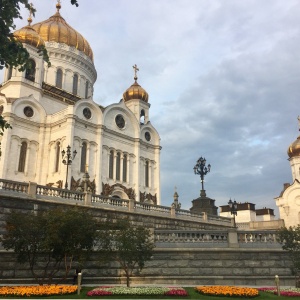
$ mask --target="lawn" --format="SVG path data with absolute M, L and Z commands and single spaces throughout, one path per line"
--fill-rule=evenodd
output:
M 190 299 L 213 300 L 227 300 L 231 297 L 210 296 L 201 295 L 195 291 L 193 287 L 187 287 L 183 288 L 190 294 L 186 297 L 170 296 L 163 296 L 159 295 L 155 296 L 144 296 L 136 295 L 134 296 L 130 295 L 100 296 L 94 297 L 90 297 L 85 294 L 89 291 L 95 288 L 93 287 L 83 287 L 79 296 L 76 294 L 68 295 L 41 297 L 38 298 L 59 299 L 142 299 Z M 265 292 L 260 292 L 260 296 L 251 299 L 275 299 L 279 300 L 282 299 L 287 299 L 292 297 L 285 297 L 281 296 L 279 297 L 275 295 Z M 248 298 L 236 297 L 232 297 L 232 298 L 237 300 L 242 299 L 246 299 Z M 1 297 L 0 299 L 5 299 L 9 298 L 11 299 L 16 297 Z M 293 296 L 292 299 L 296 299 Z

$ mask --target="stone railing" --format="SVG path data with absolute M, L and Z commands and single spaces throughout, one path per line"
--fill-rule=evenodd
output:
M 129 204 L 129 200 L 122 199 L 110 197 L 99 195 L 91 195 L 91 202 L 92 204 L 96 204 L 97 206 L 102 205 L 106 205 L 110 206 L 123 207 L 128 208 Z
M 36 191 L 36 195 L 41 196 L 57 197 L 62 198 L 69 199 L 73 199 L 76 201 L 84 201 L 85 199 L 85 194 L 81 192 L 77 192 L 64 189 L 55 188 L 46 186 L 38 185 L 37 184 Z
M 28 189 L 29 185 L 28 183 L 13 181 L 2 179 L 0 181 L 0 190 L 6 190 L 20 193 L 24 193 L 26 194 L 28 193 Z
M 220 230 L 197 230 L 199 231 L 191 230 L 155 230 L 154 235 L 154 240 L 157 247 L 162 248 L 200 248 L 204 247 L 221 248 L 227 247 L 232 248 L 257 248 L 261 249 L 268 248 L 272 248 L 281 249 L 282 247 L 277 238 L 277 233 L 274 231 L 251 231 L 241 232 L 234 229 L 224 229 Z
M 228 232 L 221 230 L 216 231 L 206 230 L 197 231 L 169 230 L 156 230 L 154 233 L 154 240 L 157 247 L 170 248 L 168 247 L 175 248 L 179 248 L 186 247 L 190 248 L 197 247 L 197 248 L 202 247 L 228 247 Z
M 198 214 L 192 213 L 188 210 L 176 209 L 174 207 L 170 207 L 143 203 L 128 199 L 122 199 L 93 194 L 89 192 L 79 192 L 40 185 L 32 182 L 24 183 L 0 179 L 0 196 L 1 194 L 1 190 L 5 190 L 9 191 L 11 196 L 14 193 L 20 193 L 27 194 L 30 198 L 47 201 L 53 201 L 61 203 L 65 203 L 90 206 L 101 208 L 111 209 L 149 215 L 147 214 L 163 217 L 167 217 L 190 221 L 199 222 L 204 224 L 219 225 L 227 227 L 233 227 L 232 219 L 228 218 L 210 215 L 203 213 Z
M 244 232 L 239 231 L 237 234 L 240 247 L 245 248 L 246 248 L 258 247 L 258 245 L 263 246 L 267 248 L 276 248 L 281 247 L 281 245 L 278 241 L 278 235 L 276 231 L 257 230 L 253 231 L 242 231 Z

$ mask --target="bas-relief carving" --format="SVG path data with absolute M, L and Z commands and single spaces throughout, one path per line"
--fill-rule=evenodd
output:
M 133 200 L 137 199 L 136 198 L 135 192 L 133 188 L 127 188 L 124 186 L 120 184 L 115 184 L 111 186 L 107 183 L 106 184 L 102 183 L 102 191 L 101 195 L 106 196 L 107 196 L 111 195 L 115 187 L 119 187 L 123 189 L 123 190 L 127 195 L 129 199 Z
M 140 192 L 140 202 L 153 202 L 153 204 L 157 205 L 157 197 L 156 193 L 155 195 L 149 194 L 151 193 L 146 194 L 146 192 Z

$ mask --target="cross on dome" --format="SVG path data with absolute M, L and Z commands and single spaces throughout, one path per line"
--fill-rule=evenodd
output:
M 28 25 L 31 26 L 32 20 L 33 9 L 33 5 L 34 4 L 30 3 L 29 16 L 27 20 L 28 21 Z
M 57 11 L 58 13 L 61 7 L 61 0 L 57 0 L 56 9 L 57 7 Z
M 136 82 L 138 78 L 137 75 L 137 71 L 139 71 L 139 69 L 136 64 L 133 66 L 133 67 L 135 75 L 134 78 L 134 79 Z

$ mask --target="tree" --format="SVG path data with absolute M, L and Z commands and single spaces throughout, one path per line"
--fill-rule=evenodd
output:
M 151 238 L 150 230 L 140 226 L 135 226 L 129 223 L 126 219 L 125 221 L 120 221 L 116 224 L 116 228 L 108 231 L 100 231 L 99 236 L 100 237 L 98 245 L 102 255 L 102 260 L 119 262 L 118 263 L 125 273 L 126 277 L 127 287 L 130 287 L 130 280 L 135 270 L 139 273 L 143 268 L 146 261 L 150 260 L 153 254 L 154 244 Z
M 52 281 L 54 276 L 60 271 L 64 270 L 63 275 L 61 279 L 66 279 L 72 267 L 72 263 L 76 260 L 78 264 L 83 264 L 88 257 L 93 248 L 97 230 L 96 221 L 86 211 L 75 208 L 66 210 L 56 209 L 43 212 L 38 212 L 37 214 L 31 213 L 12 212 L 7 216 L 6 223 L 6 231 L 1 241 L 6 250 L 13 249 L 17 256 L 17 261 L 22 264 L 28 263 L 31 272 L 38 284 L 43 285 L 46 281 L 49 285 Z M 40 271 L 42 265 L 42 272 Z
M 292 267 L 292 272 L 296 279 L 296 286 L 298 286 L 299 288 L 300 282 L 300 225 L 296 226 L 298 227 L 293 226 L 288 228 L 284 227 L 279 230 L 278 234 L 280 243 L 282 244 L 282 249 L 288 251 L 288 252 L 292 261 L 293 266 Z
M 27 9 L 32 11 L 34 16 L 35 10 L 30 7 L 29 0 L 2 0 L 0 3 L 0 63 L 0 69 L 3 69 L 5 67 L 18 67 L 20 71 L 22 71 L 29 67 L 30 67 L 29 54 L 27 50 L 23 47 L 22 43 L 18 42 L 13 36 L 13 32 L 16 28 L 14 21 L 14 19 L 22 19 L 20 9 L 20 5 L 24 5 Z M 50 64 L 48 55 L 46 50 L 43 46 L 37 50 L 43 57 L 46 62 Z M 77 0 L 71 0 L 71 4 L 78 6 Z

